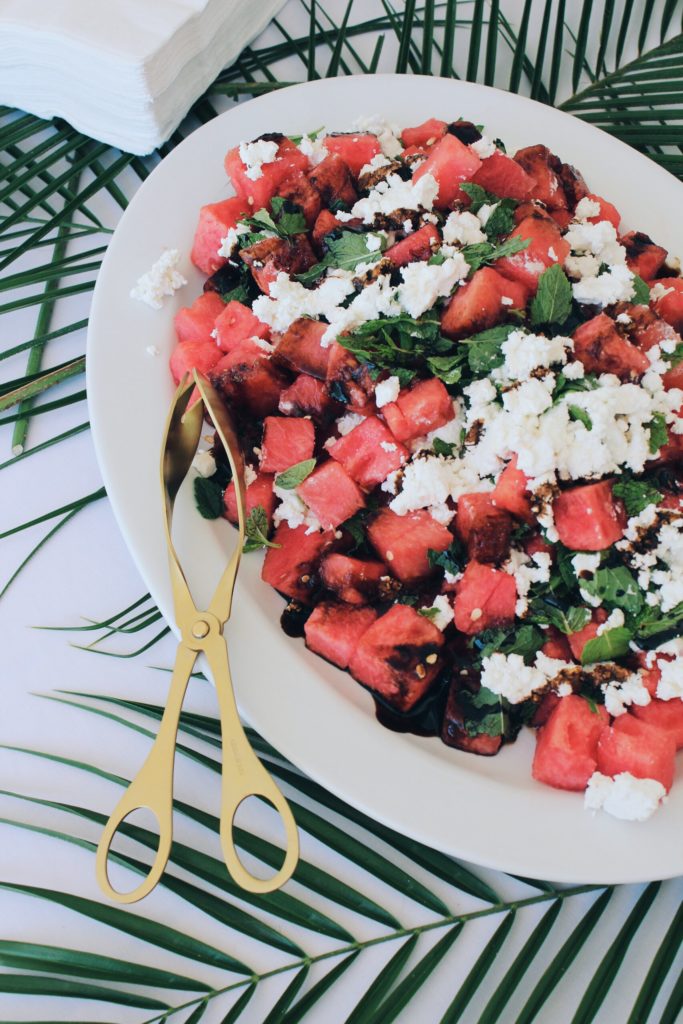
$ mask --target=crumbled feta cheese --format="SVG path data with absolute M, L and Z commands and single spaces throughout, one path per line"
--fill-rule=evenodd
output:
M 645 706 L 651 702 L 651 696 L 638 674 L 633 673 L 624 680 L 602 683 L 600 688 L 604 696 L 605 708 L 611 716 L 618 717 L 625 713 L 630 705 Z
M 577 360 L 566 364 L 562 371 L 565 378 L 570 380 L 581 379 L 585 376 L 585 367 L 581 361 Z
M 383 167 L 391 165 L 392 161 L 387 158 L 382 152 L 372 157 L 370 161 L 362 166 L 359 177 L 369 174 Z
M 683 600 L 683 518 L 665 519 L 658 523 L 659 517 L 655 505 L 649 505 L 639 516 L 629 519 L 622 541 L 618 542 L 617 547 L 626 553 L 626 560 L 637 573 L 640 588 L 651 591 L 645 595 L 647 603 L 653 606 L 660 606 L 663 612 L 668 612 Z M 633 551 L 630 546 L 638 539 L 641 529 L 650 530 L 654 526 L 656 530 L 656 543 L 645 552 Z M 661 562 L 665 568 L 657 568 Z
M 626 266 L 614 265 L 605 273 L 595 276 L 584 277 L 579 281 L 572 284 L 573 295 L 577 302 L 587 304 L 597 305 L 603 307 L 622 301 L 627 301 L 631 299 L 634 293 L 634 274 Z
M 149 271 L 141 276 L 130 293 L 130 297 L 145 303 L 155 309 L 161 309 L 165 296 L 171 296 L 180 288 L 187 284 L 187 280 L 183 277 L 177 269 L 181 259 L 179 249 L 165 249 Z
M 632 323 L 632 318 L 626 313 L 619 313 L 616 318 L 616 322 L 627 326 Z
M 452 211 L 443 226 L 443 241 L 448 244 L 468 245 L 487 241 L 485 233 L 481 229 L 481 222 L 477 216 L 467 211 Z
M 225 237 L 222 238 L 220 245 L 217 251 L 217 256 L 224 258 L 231 259 L 235 250 L 239 245 L 239 236 L 249 233 L 249 229 L 247 225 L 239 223 L 234 227 L 230 227 Z M 272 235 L 272 232 L 267 232 L 268 235 Z
M 625 771 L 612 778 L 596 771 L 589 780 L 584 799 L 584 807 L 588 810 L 596 811 L 601 809 L 619 819 L 631 821 L 643 821 L 648 819 L 666 799 L 666 789 L 658 780 L 637 778 Z
M 612 629 L 623 627 L 625 622 L 624 612 L 620 608 L 615 608 L 610 613 L 607 619 L 597 627 L 597 636 L 601 636 L 606 632 Z
M 444 570 L 444 580 L 447 584 L 452 585 L 456 584 L 463 576 L 463 572 L 453 573 L 449 572 L 448 570 Z
M 430 617 L 430 621 L 441 631 L 445 630 L 449 623 L 453 620 L 454 614 L 453 608 L 447 596 L 445 595 L 437 595 L 434 600 L 430 610 L 436 610 L 436 614 Z
M 657 684 L 656 697 L 661 700 L 683 699 L 683 658 L 677 657 L 672 660 L 664 659 L 657 659 L 657 665 L 661 674 Z
M 369 233 L 366 237 L 366 248 L 371 252 L 379 251 L 381 247 L 381 237 L 377 234 Z M 357 266 L 356 270 L 356 274 L 360 273 Z
M 517 704 L 526 700 L 535 693 L 546 688 L 551 680 L 561 671 L 569 665 L 563 661 L 549 658 L 539 653 L 533 666 L 526 665 L 522 657 L 517 654 L 506 655 L 497 652 L 482 660 L 481 685 L 503 697 L 511 704 Z
M 380 408 L 389 403 L 395 402 L 399 395 L 400 391 L 400 382 L 397 376 L 393 375 L 379 382 L 376 386 L 374 396 L 376 406 Z
M 275 527 L 282 522 L 286 522 L 290 528 L 295 529 L 302 525 L 306 526 L 306 534 L 314 533 L 322 529 L 321 524 L 295 490 L 282 488 L 275 484 L 273 488 L 275 496 L 281 500 L 273 513 L 273 520 Z
M 412 221 L 409 219 L 405 219 L 403 223 L 402 227 L 405 234 L 411 234 L 414 230 Z
M 308 157 L 311 165 L 316 166 L 324 160 L 329 155 L 325 144 L 323 131 L 322 131 L 314 138 L 308 135 L 302 137 L 298 147 L 303 154 Z
M 292 280 L 285 272 L 279 272 L 275 281 L 270 284 L 270 295 L 259 295 L 251 306 L 255 316 L 279 333 L 284 333 L 294 321 L 304 316 L 317 318 L 323 316 L 329 319 L 338 309 L 341 302 L 354 292 L 353 278 L 351 274 L 328 276 L 315 288 L 307 289 L 299 282 Z
M 483 160 L 491 156 L 496 152 L 497 148 L 494 142 L 484 134 L 480 139 L 470 144 L 470 148 Z
M 501 304 L 507 306 L 512 306 L 514 303 L 514 299 L 508 296 L 501 296 Z
M 548 368 L 553 365 L 566 363 L 568 350 L 573 348 L 572 339 L 561 336 L 557 336 L 549 339 L 541 335 L 526 333 L 522 330 L 515 330 L 510 333 L 501 346 L 505 361 L 502 368 L 503 375 L 509 380 L 528 380 L 535 369 Z
M 502 568 L 514 578 L 517 592 L 517 600 L 515 608 L 515 614 L 521 617 L 526 613 L 528 607 L 527 596 L 533 583 L 548 582 L 550 578 L 551 560 L 550 554 L 545 552 L 537 552 L 529 557 L 525 552 L 512 548 L 509 558 Z
M 572 565 L 577 578 L 581 577 L 583 573 L 587 573 L 594 574 L 600 566 L 601 562 L 601 555 L 599 551 L 596 553 L 578 553 L 571 558 Z
M 216 462 L 212 454 L 206 450 L 198 450 L 193 459 L 192 465 L 200 477 L 208 478 L 214 475 L 217 467 Z
M 589 253 L 599 258 L 600 262 L 612 265 L 624 265 L 626 261 L 626 248 L 619 243 L 616 229 L 610 221 L 604 220 L 595 224 L 589 223 L 571 223 L 564 235 L 564 239 L 570 246 L 572 252 L 579 253 Z
M 253 468 L 247 463 L 245 463 L 244 468 L 244 477 L 245 487 L 248 487 L 257 480 L 257 474 Z
M 402 153 L 403 147 L 399 138 L 400 132 L 398 125 L 388 122 L 379 115 L 358 117 L 353 123 L 354 129 L 359 132 L 366 132 L 376 135 L 384 155 L 393 159 Z
M 432 174 L 426 173 L 416 181 L 412 179 L 405 181 L 397 174 L 389 174 L 386 179 L 377 183 L 367 196 L 360 199 L 355 203 L 351 211 L 351 218 L 361 218 L 365 224 L 373 224 L 375 215 L 386 216 L 400 210 L 431 210 L 438 192 L 438 184 Z
M 438 298 L 450 295 L 456 284 L 465 280 L 469 271 L 469 266 L 462 255 L 448 258 L 441 264 L 431 265 L 425 261 L 413 262 L 401 268 L 402 284 L 398 286 L 397 296 L 402 308 L 412 317 L 417 318 L 433 306 Z
M 148 345 L 145 350 L 148 355 L 155 357 L 160 355 L 160 350 L 158 346 L 152 345 Z
M 344 436 L 352 431 L 357 426 L 364 421 L 366 417 L 355 413 L 348 413 L 336 420 L 336 425 L 338 433 L 342 436 Z
M 498 202 L 491 204 L 484 204 L 480 207 L 477 215 L 482 226 L 485 226 L 493 213 L 500 204 Z
M 461 494 L 482 489 L 476 469 L 469 466 L 464 460 L 424 454 L 416 456 L 404 467 L 401 480 L 401 490 L 391 502 L 390 507 L 396 514 L 401 515 L 426 507 L 434 517 L 449 522 L 453 517 L 454 513 L 446 504 L 449 498 L 456 500 Z
M 384 451 L 389 452 L 393 452 L 397 450 L 397 445 L 391 442 L 384 441 L 380 442 L 380 446 Z
M 674 287 L 667 287 L 660 282 L 656 282 L 654 286 L 650 290 L 650 301 L 655 302 L 663 298 L 670 293 L 674 291 Z
M 586 195 L 577 204 L 574 214 L 574 219 L 578 221 L 585 221 L 600 215 L 601 209 L 600 204 Z
M 260 139 L 250 143 L 241 143 L 239 147 L 239 156 L 246 169 L 246 177 L 252 180 L 257 180 L 263 176 L 262 165 L 274 161 L 277 156 L 279 147 L 277 142 Z

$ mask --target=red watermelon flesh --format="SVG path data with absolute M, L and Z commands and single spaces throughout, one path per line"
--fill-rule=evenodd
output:
M 609 717 L 604 707 L 591 705 L 580 696 L 570 695 L 560 699 L 545 724 L 539 729 L 532 769 L 533 777 L 544 784 L 563 789 L 579 791 L 584 789 L 598 766 L 598 752 L 601 736 L 608 731 Z
M 683 332 L 683 278 L 673 277 L 659 279 L 651 284 L 661 284 L 664 289 L 670 289 L 669 293 L 651 303 L 654 310 L 679 333 Z
M 646 233 L 635 231 L 631 231 L 620 237 L 619 241 L 626 249 L 628 268 L 646 281 L 654 278 L 663 266 L 668 254 L 667 250 L 660 246 L 655 244 Z
M 349 670 L 355 679 L 376 691 L 399 711 L 407 711 L 425 694 L 440 669 L 439 653 L 444 643 L 443 635 L 437 627 L 407 605 L 395 604 L 363 634 L 350 659 Z
M 394 437 L 400 441 L 410 440 L 428 433 L 444 425 L 454 418 L 453 402 L 443 383 L 435 377 L 427 380 L 420 381 L 408 390 L 402 391 L 395 403 L 389 403 L 383 406 L 381 411 Z
M 413 180 L 417 181 L 426 174 L 432 175 L 439 186 L 435 204 L 440 209 L 448 209 L 461 193 L 460 184 L 465 181 L 470 181 L 481 166 L 482 161 L 470 147 L 464 144 L 452 134 L 446 134 L 430 149 L 427 158 L 413 174 Z
M 460 697 L 462 690 L 461 682 L 456 675 L 451 682 L 442 724 L 441 739 L 446 745 L 475 754 L 486 756 L 496 755 L 502 744 L 502 736 L 491 736 L 484 733 L 469 735 L 465 727 L 466 721 Z
M 230 228 L 236 227 L 238 220 L 248 213 L 248 205 L 241 197 L 234 197 L 201 207 L 191 253 L 191 260 L 200 270 L 207 274 L 211 274 L 227 263 L 227 258 L 217 254 L 223 239 L 227 235 Z
M 621 220 L 621 216 L 614 205 L 600 196 L 590 193 L 585 197 L 600 205 L 600 209 L 599 213 L 592 217 L 587 218 L 587 221 L 594 224 L 604 220 L 609 220 L 618 231 Z
M 312 238 L 314 246 L 317 247 L 318 252 L 322 252 L 322 245 L 325 235 L 339 227 L 341 223 L 335 215 L 328 210 L 323 209 L 316 220 L 312 230 Z
M 247 306 L 236 300 L 232 300 L 225 305 L 215 322 L 216 343 L 224 352 L 229 352 L 244 340 L 256 337 L 266 339 L 269 334 L 269 327 L 258 319 Z
M 282 182 L 278 186 L 276 194 L 286 200 L 301 211 L 305 219 L 308 229 L 312 228 L 321 211 L 322 201 L 320 193 L 302 171 L 296 171 Z
M 598 634 L 599 626 L 607 620 L 607 612 L 602 608 L 597 608 L 592 610 L 591 615 L 591 619 L 582 629 L 568 635 L 567 640 L 571 653 L 574 659 L 581 661 L 584 648 L 588 642 L 596 638 Z
M 572 651 L 566 635 L 562 633 L 554 627 L 550 626 L 545 634 L 547 638 L 541 649 L 542 653 L 551 658 L 571 662 L 573 659 Z
M 268 473 L 279 473 L 298 463 L 311 458 L 315 447 L 315 429 L 311 419 L 270 416 L 265 419 L 260 461 L 262 471 Z
M 529 491 L 527 490 L 528 478 L 517 466 L 517 455 L 514 455 L 497 480 L 492 496 L 497 506 L 528 522 L 533 522 L 533 516 Z
M 419 147 L 423 147 L 434 144 L 439 139 L 446 134 L 448 126 L 446 122 L 436 118 L 431 118 L 416 127 L 403 129 L 401 133 L 401 141 L 406 148 L 414 146 Z
M 328 460 L 317 467 L 298 488 L 298 493 L 325 529 L 336 527 L 354 514 L 366 504 L 363 493 L 338 462 Z
M 269 474 L 259 473 L 256 478 L 246 489 L 245 495 L 246 511 L 248 516 L 256 507 L 261 506 L 264 510 L 270 527 L 275 504 L 275 496 L 273 492 L 273 476 Z M 237 506 L 234 484 L 232 480 L 226 489 L 224 497 L 225 509 L 225 515 L 232 523 L 237 523 L 238 519 Z
M 613 777 L 622 772 L 628 772 L 636 778 L 656 779 L 669 791 L 674 781 L 676 744 L 671 733 L 657 727 L 641 718 L 627 713 L 616 718 L 610 728 L 601 735 L 597 749 L 597 768 L 601 773 Z
M 344 161 L 354 176 L 358 177 L 363 166 L 371 161 L 373 157 L 381 153 L 381 147 L 377 136 L 369 133 L 342 133 L 324 136 L 323 143 L 329 154 L 337 154 Z
M 349 165 L 341 156 L 332 152 L 309 173 L 309 180 L 319 194 L 325 207 L 330 207 L 339 202 L 345 203 L 349 207 L 353 205 L 358 197 Z M 322 213 L 330 213 L 330 211 L 323 209 Z
M 254 211 L 267 207 L 271 199 L 275 195 L 280 184 L 294 172 L 307 170 L 309 165 L 308 159 L 295 144 L 283 136 L 274 136 L 272 140 L 279 142 L 275 160 L 261 165 L 261 175 L 255 179 L 248 177 L 246 165 L 241 160 L 238 147 L 229 150 L 225 158 L 225 168 L 237 195 L 245 199 Z
M 496 568 L 470 560 L 462 577 L 456 585 L 456 594 L 454 608 L 454 618 L 456 629 L 468 635 L 472 635 L 494 626 L 499 626 L 513 621 L 517 597 L 516 586 L 513 576 Z
M 535 185 L 534 179 L 527 174 L 520 164 L 497 149 L 492 155 L 484 159 L 472 180 L 486 190 L 501 198 L 511 198 L 521 202 L 528 197 Z
M 460 495 L 457 504 L 456 533 L 466 545 L 469 558 L 483 563 L 499 562 L 508 557 L 510 549 L 510 540 L 513 523 L 510 515 L 506 510 L 497 507 L 491 493 L 478 492 Z
M 520 150 L 514 155 L 514 159 L 533 181 L 533 188 L 529 197 L 543 202 L 549 210 L 567 209 L 567 200 L 559 173 L 561 169 L 561 161 L 549 151 L 547 147 L 542 145 L 534 145 Z
M 607 548 L 622 538 L 626 522 L 626 516 L 623 503 L 612 496 L 612 481 L 606 480 L 597 483 L 571 488 L 562 492 L 553 503 L 555 525 L 562 543 L 573 550 L 588 551 L 599 551 Z
M 324 558 L 320 567 L 320 575 L 324 586 L 347 604 L 360 605 L 377 599 L 379 590 L 380 580 L 388 575 L 387 568 L 382 562 L 357 558 L 333 552 Z
M 331 398 L 325 382 L 307 374 L 303 373 L 297 376 L 291 385 L 282 391 L 279 402 L 279 410 L 283 415 L 295 417 L 311 415 L 316 422 L 322 422 L 331 419 L 335 414 L 339 414 L 341 406 Z
M 303 525 L 293 529 L 283 522 L 277 528 L 272 540 L 279 547 L 267 549 L 262 568 L 261 578 L 272 587 L 282 593 L 305 604 L 310 604 L 312 596 L 311 585 L 321 557 L 334 541 L 333 531 L 307 533 L 307 528 Z
M 494 326 L 504 321 L 513 309 L 521 309 L 525 308 L 528 292 L 525 286 L 516 281 L 507 279 L 491 267 L 483 267 L 476 271 L 468 282 L 459 287 L 443 311 L 441 318 L 441 326 L 444 334 L 454 339 L 463 338 Z
M 649 367 L 649 360 L 644 353 L 621 335 L 614 321 L 603 312 L 597 316 L 581 324 L 573 333 L 575 357 L 580 360 L 588 373 L 612 373 L 624 381 L 640 377 Z
M 420 510 L 400 516 L 389 509 L 382 509 L 368 528 L 368 539 L 393 576 L 405 583 L 412 583 L 430 576 L 433 572 L 428 556 L 428 550 L 444 551 L 452 544 L 453 537 L 449 530 L 440 524 L 425 510 Z
M 650 725 L 657 728 L 670 735 L 676 745 L 676 749 L 683 749 L 683 700 L 676 698 L 666 701 L 654 698 L 649 704 L 642 707 L 634 705 L 631 710 L 632 714 L 637 718 Z
M 363 636 L 377 618 L 377 612 L 371 607 L 351 607 L 330 602 L 321 602 L 316 607 L 304 625 L 306 644 L 309 649 L 342 669 L 346 669 L 352 656 Z
M 277 345 L 277 358 L 285 361 L 291 368 L 324 380 L 326 376 L 331 352 L 331 346 L 323 347 L 321 341 L 328 325 L 309 318 L 300 318 L 292 323 Z
M 400 467 L 408 457 L 408 451 L 379 419 L 371 416 L 362 421 L 347 434 L 336 441 L 329 451 L 332 458 L 340 462 L 346 471 L 361 487 L 369 489 L 375 486 Z
M 426 224 L 413 233 L 396 243 L 385 251 L 384 257 L 390 260 L 394 267 L 401 267 L 412 262 L 428 260 L 441 242 L 440 236 L 434 225 Z
M 175 331 L 180 342 L 202 342 L 215 345 L 215 341 L 212 335 L 217 317 L 221 314 L 225 306 L 219 295 L 215 292 L 207 292 L 200 295 L 190 307 L 181 308 L 175 316 L 174 321 Z
M 260 419 L 277 412 L 281 391 L 285 382 L 279 370 L 254 342 L 247 341 L 242 343 L 221 359 L 213 369 L 210 376 L 215 387 L 222 391 L 230 405 Z
M 533 214 L 520 222 L 510 236 L 530 241 L 528 247 L 513 255 L 496 261 L 495 269 L 505 276 L 522 283 L 534 294 L 537 290 L 539 277 L 548 267 L 558 262 L 563 264 L 570 251 L 569 245 L 562 237 L 558 226 L 546 217 Z
M 213 341 L 208 342 L 198 341 L 185 341 L 177 344 L 172 352 L 169 365 L 174 381 L 177 386 L 186 373 L 190 373 L 196 368 L 201 374 L 208 374 L 220 359 L 221 353 Z

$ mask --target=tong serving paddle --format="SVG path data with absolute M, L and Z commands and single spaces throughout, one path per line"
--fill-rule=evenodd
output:
M 222 765 L 220 839 L 227 868 L 234 881 L 245 890 L 256 893 L 268 893 L 283 885 L 292 875 L 299 857 L 298 831 L 289 804 L 255 754 L 242 728 L 235 701 L 223 628 L 231 613 L 233 592 L 245 538 L 246 517 L 244 467 L 240 446 L 228 411 L 208 380 L 195 372 L 194 379 L 186 375 L 176 392 L 165 428 L 161 461 L 161 483 L 164 500 L 163 522 L 168 551 L 176 623 L 181 633 L 167 701 L 156 738 L 140 771 L 127 788 L 106 825 L 97 849 L 96 872 L 99 885 L 108 897 L 123 904 L 141 900 L 155 887 L 165 869 L 172 845 L 173 787 L 175 750 L 178 726 L 187 686 L 200 651 L 207 656 L 218 699 L 222 742 Z M 233 474 L 238 516 L 238 541 L 207 610 L 197 610 L 172 541 L 172 517 L 176 496 L 189 470 L 199 442 L 206 408 L 227 454 Z M 274 876 L 263 880 L 251 874 L 242 864 L 234 843 L 233 825 L 238 806 L 251 795 L 268 799 L 282 818 L 286 836 L 286 849 L 283 864 Z M 159 845 L 149 873 L 135 890 L 123 894 L 112 887 L 108 874 L 108 855 L 113 838 L 126 816 L 143 807 L 153 811 L 159 826 Z M 189 405 L 196 384 L 201 398 Z

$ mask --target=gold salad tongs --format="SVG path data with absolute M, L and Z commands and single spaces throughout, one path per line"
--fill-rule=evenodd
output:
M 189 680 L 199 652 L 206 654 L 214 682 L 219 705 L 222 742 L 222 771 L 220 837 L 226 865 L 236 884 L 253 893 L 268 893 L 283 885 L 293 874 L 299 855 L 298 830 L 288 803 L 252 749 L 240 722 L 234 696 L 223 629 L 230 616 L 234 587 L 245 537 L 245 495 L 244 464 L 231 418 L 217 393 L 205 378 L 195 373 L 194 379 L 185 377 L 174 397 L 164 433 L 161 464 L 161 482 L 164 499 L 164 527 L 168 551 L 176 621 L 181 633 L 168 697 L 155 742 L 137 776 L 132 781 L 108 821 L 98 847 L 96 865 L 98 883 L 107 896 L 122 903 L 132 903 L 146 896 L 156 886 L 168 861 L 172 842 L 173 787 L 175 747 L 179 718 Z M 207 611 L 197 610 L 172 542 L 171 529 L 175 498 L 189 470 L 199 442 L 205 410 L 209 413 L 231 464 L 237 502 L 239 539 Z M 251 795 L 266 798 L 283 819 L 286 837 L 285 860 L 277 873 L 266 880 L 254 876 L 243 866 L 234 844 L 233 823 L 239 805 Z M 108 875 L 107 860 L 113 837 L 125 818 L 134 811 L 145 807 L 155 814 L 159 827 L 159 844 L 152 867 L 139 887 L 123 894 L 112 887 Z M 187 408 L 196 383 L 202 398 Z

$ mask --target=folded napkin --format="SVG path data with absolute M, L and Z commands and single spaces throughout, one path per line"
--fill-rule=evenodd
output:
M 0 102 L 47 118 L 59 115 L 84 134 L 139 155 L 149 153 L 168 138 L 197 98 L 205 91 L 221 70 L 235 60 L 244 47 L 258 35 L 281 8 L 286 0 L 106 0 L 0 0 Z

